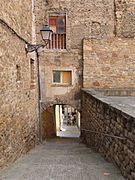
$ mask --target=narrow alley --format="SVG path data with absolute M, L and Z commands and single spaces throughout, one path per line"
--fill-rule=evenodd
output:
M 56 139 L 48 140 L 41 145 L 30 151 L 29 153 L 18 160 L 11 166 L 2 172 L 0 180 L 124 180 L 120 173 L 118 169 L 111 164 L 107 162 L 98 154 L 94 152 L 83 144 L 80 143 L 78 138 L 58 138 Z
M 135 0 L 0 0 L 0 180 L 135 180 Z

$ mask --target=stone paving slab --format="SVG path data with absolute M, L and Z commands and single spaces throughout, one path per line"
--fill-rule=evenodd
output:
M 83 144 L 79 143 L 79 139 L 58 138 L 60 139 L 49 140 L 41 145 L 30 151 L 29 153 L 18 160 L 11 166 L 3 170 L 0 174 L 0 180 L 124 180 L 119 171 L 119 170 L 110 163 L 106 162 L 100 155 L 94 152 Z

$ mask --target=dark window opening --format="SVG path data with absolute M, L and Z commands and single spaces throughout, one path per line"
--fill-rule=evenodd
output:
M 34 60 L 32 59 L 30 59 L 30 72 L 31 80 L 30 87 L 33 88 L 35 87 L 35 69 Z
M 19 82 L 21 81 L 21 67 L 18 65 L 16 65 L 16 81 Z

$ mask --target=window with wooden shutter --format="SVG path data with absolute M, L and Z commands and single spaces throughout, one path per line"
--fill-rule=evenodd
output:
M 63 71 L 62 79 L 63 83 L 67 84 L 71 84 L 71 71 Z
M 72 72 L 70 71 L 64 71 L 54 70 L 53 73 L 53 83 L 56 84 L 60 84 L 71 85 L 72 83 Z
M 49 48 L 52 49 L 66 49 L 66 16 L 64 15 L 59 15 L 55 16 L 49 16 L 49 24 L 50 28 L 53 32 L 52 39 L 49 44 Z

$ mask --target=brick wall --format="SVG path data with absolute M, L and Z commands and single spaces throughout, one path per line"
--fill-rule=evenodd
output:
M 121 38 L 109 38 L 111 39 L 98 40 L 94 39 L 88 40 L 84 40 L 83 51 L 83 82 L 83 87 L 88 88 L 119 88 L 134 87 L 135 85 L 135 70 L 134 65 L 135 53 L 134 49 L 135 43 L 134 39 L 129 39 L 125 38 L 119 39 Z
M 135 178 L 135 118 L 132 116 L 119 110 L 115 107 L 109 103 L 107 103 L 103 97 L 103 101 L 92 92 L 83 91 L 82 94 L 82 108 L 81 131 L 81 136 L 84 142 L 89 146 L 93 148 L 97 151 L 102 155 L 109 161 L 114 162 L 120 169 L 124 177 L 125 177 L 130 180 L 134 180 Z M 121 139 L 114 137 L 109 137 L 114 135 L 120 137 L 124 138 L 126 139 Z M 108 135 L 103 135 L 102 133 L 106 134 Z M 106 136 L 109 135 L 111 136 Z

